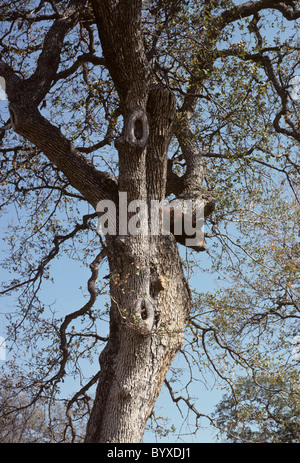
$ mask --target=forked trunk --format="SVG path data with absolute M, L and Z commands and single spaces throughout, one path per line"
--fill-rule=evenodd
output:
M 161 202 L 165 199 L 167 174 L 168 148 L 172 135 L 172 128 L 176 113 L 176 101 L 170 90 L 158 83 L 145 54 L 143 34 L 141 28 L 142 1 L 105 2 L 93 0 L 93 7 L 104 57 L 120 99 L 124 125 L 122 134 L 115 142 L 119 157 L 118 192 L 126 194 L 127 203 L 131 205 L 128 216 L 123 220 L 123 209 L 119 210 L 116 236 L 108 238 L 108 258 L 110 267 L 111 289 L 110 337 L 107 345 L 100 357 L 101 372 L 94 405 L 87 428 L 86 442 L 140 442 L 147 422 L 161 389 L 166 374 L 183 341 L 183 329 L 185 320 L 190 308 L 190 294 L 183 272 L 177 245 L 173 236 L 163 236 L 158 226 L 159 233 L 151 234 L 151 206 L 153 201 Z M 146 205 L 148 215 L 140 217 L 141 232 L 133 235 L 127 227 L 138 201 Z M 158 225 L 162 224 L 162 216 L 158 215 Z
M 150 93 L 146 110 L 133 111 L 124 122 L 124 132 L 116 144 L 119 155 L 119 192 L 125 192 L 128 203 L 137 199 L 144 202 L 148 208 L 147 220 L 140 219 L 148 233 L 135 235 L 123 233 L 108 239 L 108 254 L 111 282 L 111 313 L 109 342 L 100 357 L 101 373 L 93 409 L 87 428 L 86 442 L 140 442 L 144 433 L 144 429 L 161 389 L 166 374 L 176 354 L 182 345 L 184 323 L 190 308 L 190 298 L 189 289 L 184 276 L 177 245 L 173 235 L 151 234 L 151 200 L 161 201 L 164 199 L 167 170 L 167 151 L 171 136 L 171 128 L 175 112 L 174 100 L 168 91 L 159 86 L 155 86 Z M 121 220 L 120 215 L 124 212 L 120 210 L 118 228 Z M 126 229 L 127 222 L 121 226 Z M 146 148 L 142 147 L 146 140 Z M 140 119 L 140 126 L 136 123 Z

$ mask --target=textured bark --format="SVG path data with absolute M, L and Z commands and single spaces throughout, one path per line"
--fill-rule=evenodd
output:
M 134 304 L 132 293 L 134 282 L 133 276 L 127 284 L 129 292 L 128 296 L 124 296 L 119 288 L 111 287 L 112 302 L 112 308 L 109 342 L 100 357 L 101 372 L 94 406 L 87 429 L 86 442 L 139 442 L 143 436 L 144 428 L 159 394 L 166 374 L 175 356 L 183 342 L 183 332 L 184 322 L 190 307 L 190 296 L 188 287 L 184 278 L 176 243 L 170 238 L 166 237 L 156 242 L 150 260 L 150 289 L 149 294 L 155 308 L 154 324 L 150 332 L 143 329 L 143 324 L 136 324 L 129 314 L 124 314 L 121 308 L 126 307 L 128 311 Z M 114 255 L 110 262 L 117 268 L 122 268 L 122 277 L 135 261 L 126 258 L 123 250 L 118 256 Z M 158 278 L 164 276 L 165 286 L 157 285 Z
M 109 247 L 109 259 L 111 275 L 118 274 L 119 285 L 115 286 L 112 277 L 111 294 L 112 301 L 111 314 L 110 339 L 100 358 L 101 372 L 94 406 L 87 429 L 86 442 L 140 442 L 146 423 L 152 411 L 166 374 L 175 356 L 183 342 L 183 326 L 191 304 L 188 285 L 185 280 L 175 239 L 170 236 L 161 236 L 139 235 L 135 236 L 117 237 Z M 167 171 L 167 152 L 172 132 L 172 126 L 175 116 L 175 102 L 169 91 L 158 85 L 150 89 L 146 108 L 149 125 L 149 138 L 146 149 L 128 139 L 126 131 L 128 122 L 125 118 L 124 135 L 115 143 L 119 153 L 119 191 L 127 191 L 128 201 L 138 198 L 149 202 L 154 199 L 160 201 L 165 197 L 165 191 Z

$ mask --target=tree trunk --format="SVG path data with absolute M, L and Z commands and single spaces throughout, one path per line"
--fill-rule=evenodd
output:
M 142 275 L 135 275 L 137 261 L 131 260 L 124 254 L 123 250 L 114 252 L 114 256 L 110 258 L 111 273 L 116 269 L 121 269 L 117 285 L 116 278 L 112 277 L 111 294 L 112 301 L 109 342 L 100 357 L 101 372 L 92 413 L 87 427 L 86 442 L 140 442 L 142 438 L 147 421 L 151 414 L 166 374 L 176 354 L 182 346 L 184 322 L 190 308 L 190 293 L 184 277 L 177 245 L 171 237 L 161 237 L 151 244 L 150 272 L 151 276 L 150 296 L 155 309 L 154 323 L 150 332 L 144 328 L 143 322 L 134 317 L 134 308 L 136 300 L 136 284 Z M 131 271 L 128 280 L 126 274 Z
M 87 429 L 86 442 L 140 442 L 142 438 L 147 421 L 151 414 L 166 374 L 176 354 L 182 346 L 184 323 L 190 309 L 191 300 L 188 286 L 185 279 L 176 242 L 173 236 L 150 235 L 150 223 L 146 223 L 149 227 L 146 234 L 108 237 L 108 257 L 110 266 L 111 286 L 111 313 L 109 342 L 100 357 L 101 374 L 93 408 Z M 138 199 L 146 201 L 150 209 L 152 200 L 162 201 L 165 196 L 167 172 L 167 152 L 172 132 L 172 126 L 175 116 L 175 103 L 169 91 L 159 86 L 155 86 L 150 90 L 145 113 L 141 108 L 138 113 L 148 126 L 146 130 L 148 138 L 145 149 L 140 141 L 145 135 L 142 130 L 138 142 L 134 140 L 132 124 L 136 124 L 136 119 L 129 110 L 124 122 L 124 132 L 116 144 L 119 155 L 119 191 L 127 193 L 128 202 Z
M 183 327 L 190 305 L 189 289 L 185 280 L 176 243 L 173 237 L 158 234 L 150 236 L 150 213 L 147 220 L 143 222 L 141 233 L 137 235 L 123 234 L 108 239 L 108 255 L 111 279 L 111 313 L 109 342 L 100 357 L 101 373 L 94 405 L 87 429 L 86 442 L 140 442 L 146 423 L 152 411 L 166 374 L 183 341 Z M 93 6 L 104 57 L 119 96 L 124 120 L 123 134 L 116 142 L 119 158 L 119 176 L 118 183 L 119 193 L 126 193 L 128 202 L 139 200 L 147 204 L 148 213 L 151 209 L 151 201 L 164 201 L 166 191 L 168 148 L 172 134 L 172 126 L 175 120 L 176 106 L 174 98 L 169 91 L 161 86 L 152 84 L 155 80 L 145 54 L 143 38 L 140 25 L 142 4 L 140 0 L 118 2 L 95 0 Z M 160 215 L 158 222 L 163 222 Z

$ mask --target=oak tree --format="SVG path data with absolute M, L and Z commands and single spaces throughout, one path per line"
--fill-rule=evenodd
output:
M 70 368 L 77 375 L 78 358 L 89 354 L 91 348 L 98 350 L 100 370 L 81 386 L 66 406 L 71 432 L 76 435 L 76 414 L 88 415 L 85 442 L 140 442 L 164 382 L 175 404 L 183 403 L 198 421 L 202 416 L 188 396 L 178 395 L 173 386 L 177 373 L 169 368 L 180 351 L 190 367 L 198 364 L 201 375 L 207 366 L 228 385 L 233 366 L 254 374 L 257 368 L 270 369 L 268 343 L 273 342 L 275 327 L 296 336 L 299 319 L 298 292 L 299 249 L 297 223 L 300 202 L 297 196 L 299 168 L 297 150 L 300 140 L 297 74 L 300 61 L 297 37 L 300 9 L 298 1 L 164 0 L 96 0 L 54 1 L 16 0 L 1 2 L 0 79 L 7 96 L 9 115 L 3 110 L 1 133 L 1 164 L 2 210 L 15 206 L 20 222 L 10 225 L 7 241 L 12 253 L 4 264 L 16 273 L 12 280 L 4 284 L 2 295 L 17 291 L 19 311 L 9 313 L 8 337 L 13 343 L 22 338 L 34 366 L 23 378 L 22 388 L 32 388 L 31 404 L 40 397 L 54 399 Z M 124 233 L 124 209 L 118 205 L 123 192 L 132 208 L 126 212 L 125 226 L 139 210 L 136 201 L 147 206 L 167 199 L 188 200 L 203 206 L 206 238 L 189 247 L 186 234 L 175 232 L 178 208 L 171 209 L 172 234 L 152 233 L 149 214 L 137 233 Z M 86 303 L 60 318 L 40 298 L 39 291 L 51 276 L 51 263 L 64 252 L 91 265 Z M 104 236 L 96 232 L 100 201 L 115 205 L 116 227 Z M 220 287 L 192 288 L 192 278 L 208 269 L 223 277 Z M 110 307 L 99 310 L 96 298 L 109 289 Z M 286 360 L 281 337 L 276 342 L 278 364 Z M 98 282 L 98 271 L 105 260 L 108 264 L 107 274 Z M 108 320 L 109 333 L 99 332 L 99 321 Z M 97 384 L 93 405 L 87 391 Z M 166 377 L 168 370 L 173 372 L 172 382 Z M 186 350 L 182 350 L 187 333 Z

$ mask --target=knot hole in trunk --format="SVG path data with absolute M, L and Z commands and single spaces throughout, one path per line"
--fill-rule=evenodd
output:
M 125 140 L 132 145 L 140 148 L 144 148 L 147 143 L 149 135 L 149 130 L 148 119 L 145 111 L 141 109 L 135 109 L 130 114 L 125 122 Z

